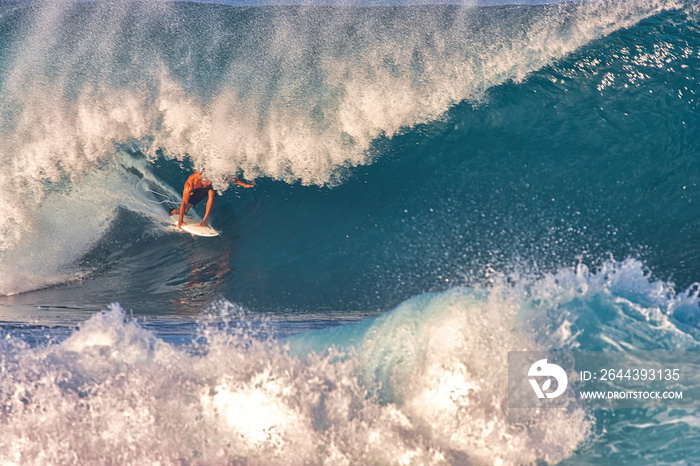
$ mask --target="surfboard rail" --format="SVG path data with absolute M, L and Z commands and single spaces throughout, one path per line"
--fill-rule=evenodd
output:
M 219 233 L 210 226 L 199 226 L 201 220 L 198 220 L 193 217 L 189 215 L 183 215 L 183 221 L 182 230 L 183 230 L 193 235 L 205 237 L 212 237 L 219 236 Z M 179 214 L 171 214 L 170 218 L 175 226 L 179 220 Z

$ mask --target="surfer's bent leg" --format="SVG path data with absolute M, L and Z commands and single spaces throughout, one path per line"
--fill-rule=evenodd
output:
M 207 202 L 205 215 L 201 223 L 200 222 L 200 226 L 206 226 L 213 206 L 216 195 L 216 192 L 212 189 L 211 188 L 208 192 L 208 198 Z

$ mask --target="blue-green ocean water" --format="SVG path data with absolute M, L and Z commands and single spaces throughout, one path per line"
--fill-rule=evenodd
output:
M 518 350 L 698 350 L 700 333 L 698 238 L 700 189 L 700 26 L 695 2 L 637 0 L 532 4 L 424 5 L 384 4 L 286 5 L 147 2 L 16 2 L 0 4 L 0 324 L 0 463 L 18 464 L 694 464 L 700 456 L 700 401 L 684 409 L 588 410 L 581 406 L 515 414 L 507 408 L 507 352 Z M 220 238 L 194 238 L 171 227 L 164 199 L 177 199 L 192 169 L 205 170 L 219 192 L 211 219 Z M 231 187 L 221 180 L 226 173 L 257 182 L 255 188 Z

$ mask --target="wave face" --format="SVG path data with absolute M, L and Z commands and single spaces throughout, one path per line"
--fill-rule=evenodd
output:
M 697 413 L 683 410 L 588 411 L 574 403 L 565 410 L 509 412 L 505 382 L 507 350 L 697 350 L 700 336 L 698 229 L 700 126 L 700 22 L 693 2 L 636 0 L 493 6 L 437 5 L 232 6 L 173 2 L 63 2 L 3 3 L 0 11 L 0 299 L 0 464 L 120 463 L 203 464 L 516 464 L 528 463 L 601 464 L 641 457 L 650 463 L 676 463 L 700 456 Z M 204 241 L 173 229 L 163 200 L 177 198 L 189 172 L 205 169 L 219 193 L 211 220 L 222 236 Z M 231 188 L 222 178 L 226 173 L 257 182 L 254 189 Z
M 354 7 L 287 7 L 233 8 L 211 5 L 152 2 L 6 4 L 2 10 L 2 161 L 5 168 L 0 183 L 20 195 L 3 197 L 0 251 L 19 271 L 20 279 L 4 267 L 0 293 L 11 294 L 47 286 L 80 275 L 73 265 L 105 235 L 121 209 L 144 212 L 145 197 L 136 195 L 124 169 L 138 153 L 146 159 L 151 172 L 158 159 L 206 170 L 222 193 L 227 187 L 219 176 L 227 172 L 270 181 L 271 194 L 289 197 L 290 188 L 272 179 L 303 186 L 335 186 L 347 180 L 345 191 L 304 191 L 301 195 L 315 203 L 334 197 L 332 205 L 361 203 L 347 222 L 370 233 L 369 221 L 384 230 L 379 237 L 407 236 L 401 220 L 421 229 L 426 206 L 443 215 L 428 224 L 454 224 L 452 230 L 416 232 L 433 235 L 430 242 L 455 244 L 460 254 L 478 239 L 452 241 L 473 230 L 482 238 L 501 233 L 499 250 L 513 238 L 539 237 L 540 231 L 522 232 L 525 223 L 575 222 L 574 212 L 604 211 L 610 193 L 636 200 L 653 182 L 671 190 L 671 180 L 646 176 L 678 149 L 685 155 L 693 152 L 695 60 L 692 13 L 674 2 L 634 1 L 475 8 L 445 6 L 380 8 Z M 574 193 L 588 205 L 548 205 L 557 193 L 585 185 L 593 191 Z M 75 205 L 87 197 L 91 205 L 64 214 L 48 207 L 52 202 Z M 616 212 L 593 212 L 602 229 L 613 230 Z M 642 167 L 641 179 L 616 180 L 613 174 L 629 172 L 632 165 Z M 26 253 L 54 242 L 47 261 Z M 81 211 L 89 218 L 83 231 L 70 231 Z M 326 215 L 308 224 L 311 232 L 334 221 Z M 92 176 L 105 177 L 101 191 L 86 187 Z M 185 173 L 159 182 L 180 188 Z M 678 23 L 686 30 L 667 38 L 662 32 Z M 288 206 L 273 206 L 265 228 Z M 364 176 L 385 188 L 352 184 Z M 306 205 L 295 217 L 310 217 L 317 205 Z M 493 218 L 481 225 L 473 225 L 480 215 Z M 390 192 L 404 184 L 412 187 L 410 192 Z M 675 118 L 671 124 L 664 116 L 668 105 Z M 403 196 L 397 206 L 383 196 Z M 420 186 L 433 182 L 433 190 L 424 193 Z M 639 160 L 639 149 L 655 160 Z M 388 265 L 407 274 L 405 264 Z M 564 177 L 578 171 L 576 184 Z M 370 246 L 354 244 L 352 254 Z M 650 124 L 659 135 L 645 131 Z M 603 166 L 609 176 L 598 177 Z M 515 205 L 528 211 L 511 212 Z M 411 218 L 398 220 L 406 210 Z

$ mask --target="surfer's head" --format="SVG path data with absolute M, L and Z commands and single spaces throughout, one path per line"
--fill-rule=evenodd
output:
M 209 179 L 203 169 L 200 171 L 194 171 L 199 175 L 202 185 L 207 185 L 207 186 L 211 184 L 211 180 Z

